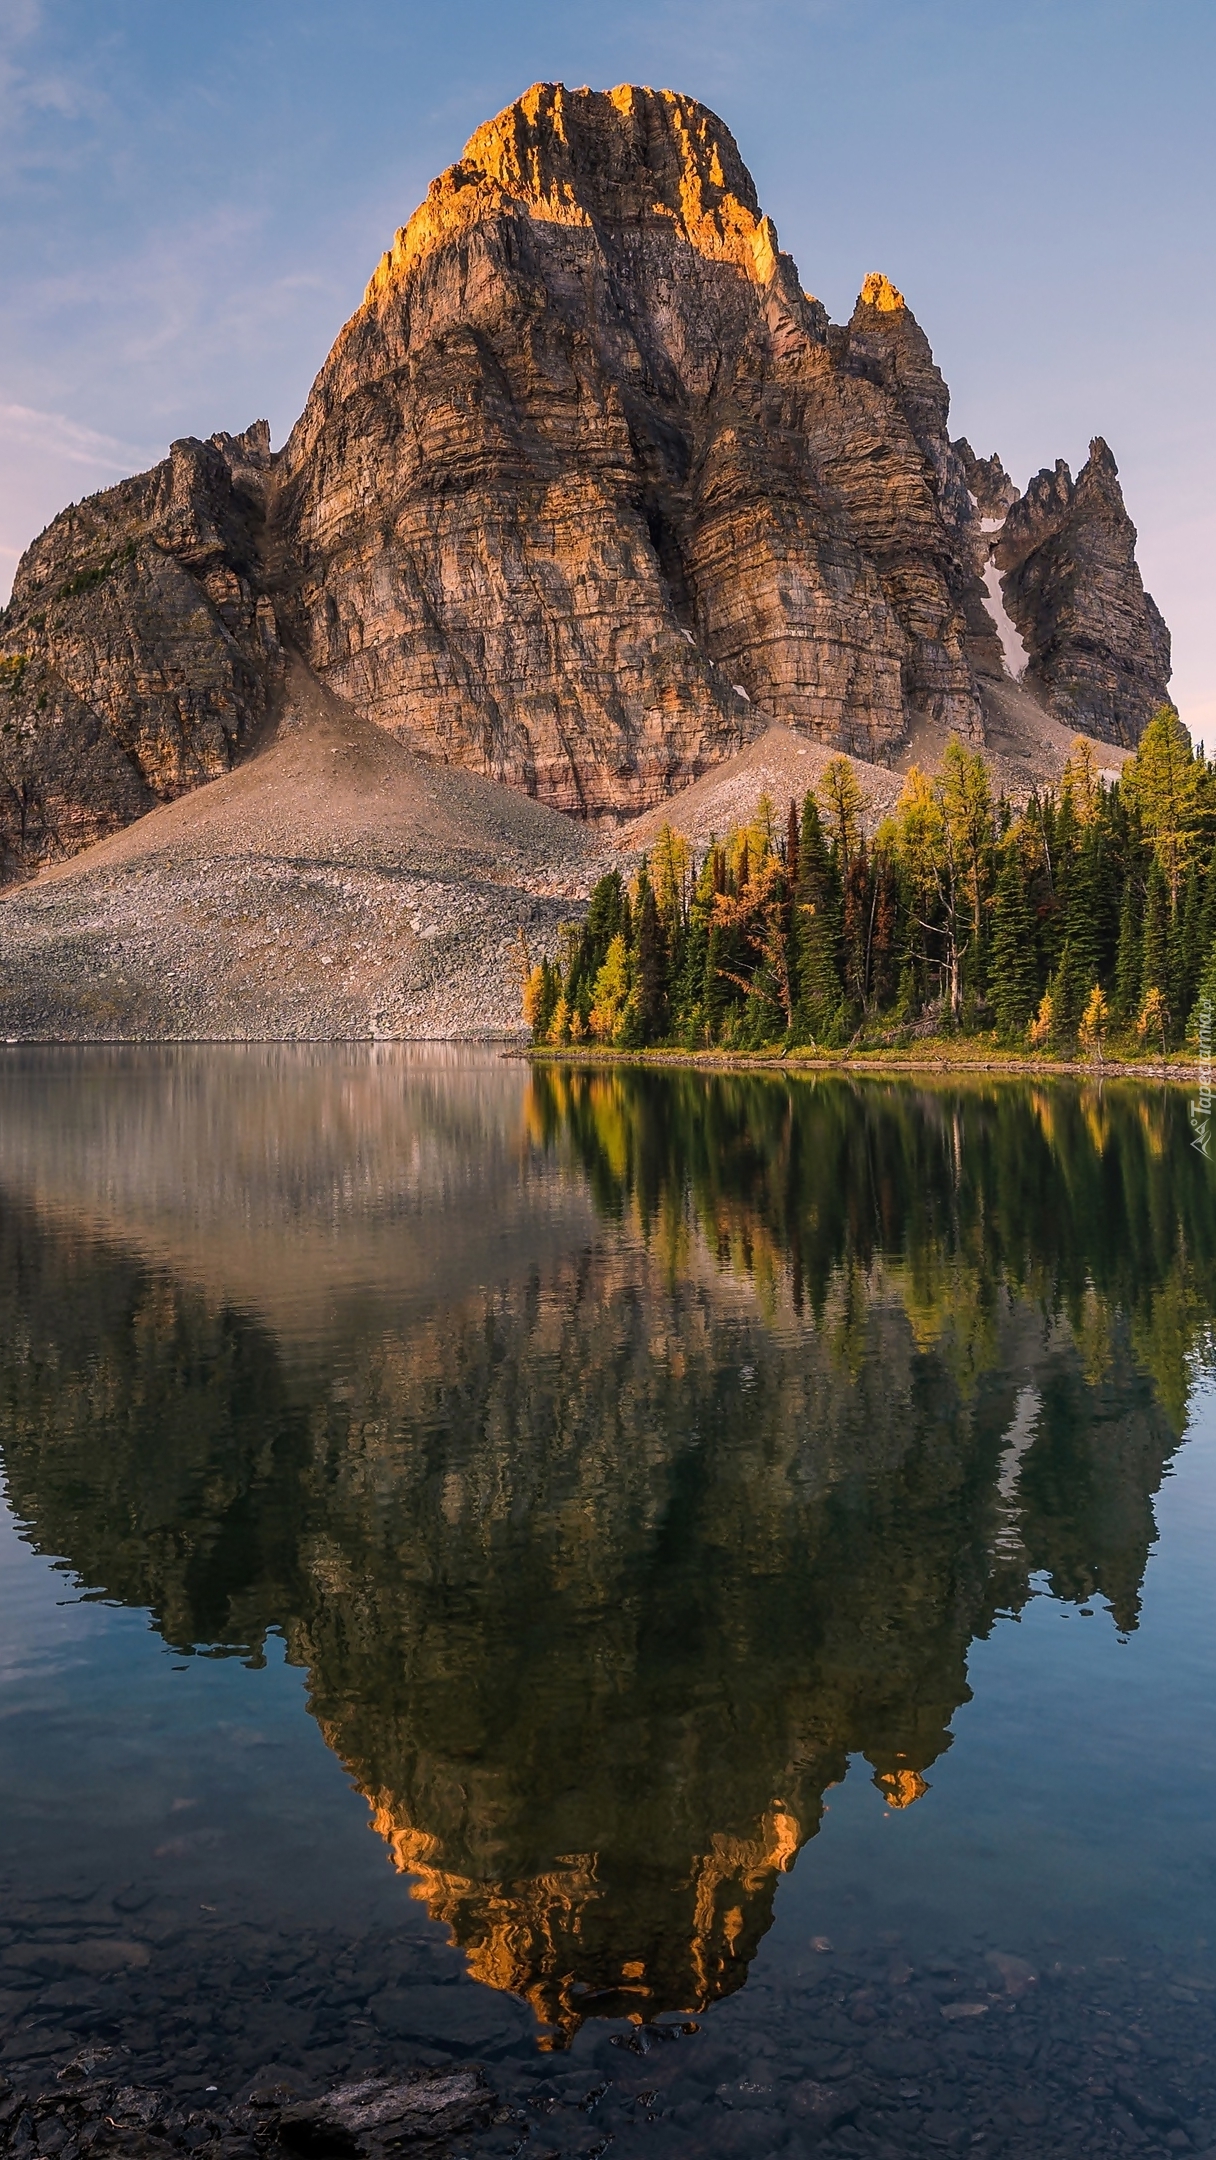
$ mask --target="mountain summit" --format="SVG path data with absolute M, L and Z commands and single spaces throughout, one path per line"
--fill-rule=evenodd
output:
M 1020 497 L 999 466 L 948 439 L 948 392 L 915 316 L 885 276 L 868 275 L 848 325 L 834 327 L 781 248 L 728 128 L 702 105 L 671 91 L 537 86 L 476 133 L 384 255 L 282 452 L 272 453 L 266 428 L 175 443 L 162 465 L 64 512 L 24 556 L 0 631 L 0 862 L 9 877 L 71 852 L 233 765 L 266 729 L 291 656 L 370 721 L 428 757 L 468 767 L 583 817 L 621 817 L 651 807 L 776 723 L 878 762 L 895 757 L 919 717 L 982 742 L 991 696 L 1010 676 L 1066 723 L 1129 746 L 1166 692 L 1169 634 L 1141 584 L 1113 458 L 1100 439 L 1076 484 L 1061 464 Z

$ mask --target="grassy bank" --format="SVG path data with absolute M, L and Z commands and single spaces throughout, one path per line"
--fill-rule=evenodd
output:
M 1164 1061 L 1159 1057 L 1067 1060 L 1044 1054 L 1004 1052 L 992 1045 L 974 1042 L 950 1043 L 936 1041 L 894 1048 L 823 1050 L 808 1049 L 744 1051 L 659 1048 L 636 1050 L 590 1046 L 531 1046 L 507 1053 L 538 1063 L 696 1069 L 712 1072 L 754 1070 L 813 1075 L 820 1073 L 939 1075 L 998 1074 L 1018 1077 L 1082 1079 L 1094 1083 L 1113 1078 L 1198 1087 L 1206 1075 L 1200 1059 L 1181 1052 Z

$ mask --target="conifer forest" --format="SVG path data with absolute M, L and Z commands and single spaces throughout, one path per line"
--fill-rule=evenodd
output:
M 1114 781 L 1101 775 L 1092 743 L 1076 738 L 1058 790 L 1032 795 L 1022 809 L 996 793 L 983 753 L 953 740 L 936 779 L 912 767 L 895 810 L 867 837 L 862 789 L 848 758 L 834 757 L 800 805 L 761 798 L 751 822 L 711 842 L 702 856 L 669 824 L 629 881 L 615 868 L 595 885 L 584 921 L 564 926 L 556 956 L 524 964 L 524 1011 L 535 1045 L 739 1050 L 881 1048 L 929 1037 L 985 1039 L 1005 1049 L 1100 1061 L 1108 1054 L 1160 1055 L 1208 1040 L 1216 986 L 1216 766 L 1192 742 L 1173 707 L 1164 706 L 1148 725 L 1137 752 Z

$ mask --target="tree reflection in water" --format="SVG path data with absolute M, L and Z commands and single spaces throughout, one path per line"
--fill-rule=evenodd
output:
M 58 1184 L 31 1094 L 5 1147 L 0 1434 L 12 1503 L 39 1549 L 65 1556 L 85 1586 L 148 1611 L 173 1646 L 257 1658 L 271 1629 L 308 1674 L 311 1708 L 418 1897 L 452 1929 L 476 1978 L 528 1998 L 558 2044 L 586 2017 L 698 2008 L 740 1986 L 772 1915 L 776 1881 L 820 1825 L 825 1794 L 859 1753 L 893 1809 L 921 1800 L 967 1693 L 967 1650 L 1045 1576 L 1057 1598 L 1105 1598 L 1118 1629 L 1134 1630 L 1158 1484 L 1177 1441 L 1216 1286 L 1216 1212 L 1178 1100 L 1134 1090 L 820 1082 L 554 1067 L 497 1075 L 491 1097 L 385 1066 L 392 1144 L 355 1117 L 363 1166 L 342 1200 L 341 1145 L 325 1193 L 286 1167 L 305 1110 L 273 1146 L 275 1071 L 267 1067 L 247 1182 L 261 1212 L 261 1249 L 290 1269 L 306 1224 L 336 1208 L 333 1319 L 294 1334 L 234 1255 L 230 1272 L 200 1196 L 175 1210 L 128 1192 L 99 1209 L 105 1150 L 129 1146 L 124 1104 Z M 413 1185 L 365 1297 L 351 1290 L 342 1224 L 385 1214 L 387 1170 L 419 1152 L 449 1169 Z M 146 1135 L 148 1160 L 205 1183 L 195 1097 L 190 1115 Z M 249 1144 L 255 1098 L 239 1089 L 231 1113 Z M 341 1087 L 320 1060 L 313 1092 Z M 334 1104 L 310 1109 L 332 1140 Z

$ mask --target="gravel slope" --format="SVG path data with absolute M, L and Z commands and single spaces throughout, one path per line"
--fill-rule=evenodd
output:
M 832 752 L 778 725 L 668 802 L 607 833 L 583 826 L 517 792 L 458 769 L 426 762 L 350 710 L 296 660 L 289 662 L 275 733 L 245 764 L 0 898 L 0 1041 L 469 1039 L 520 1035 L 520 935 L 532 955 L 554 948 L 560 922 L 578 913 L 595 877 L 614 862 L 629 868 L 669 821 L 699 846 L 750 816 L 766 790 L 779 817 L 818 780 Z M 1024 693 L 1011 684 L 992 693 L 989 757 L 997 784 L 1022 800 L 1033 786 L 1058 779 L 1071 738 Z M 938 764 L 949 736 L 921 722 L 894 771 L 854 760 L 872 827 L 895 805 L 909 763 Z M 1102 744 L 1101 765 L 1115 771 L 1126 754 Z
M 299 663 L 292 663 L 276 735 L 251 761 L 0 899 L 0 1039 L 18 1040 L 461 1038 L 520 1032 L 517 941 L 550 945 L 573 897 L 586 889 L 587 831 L 559 813 L 474 775 L 422 761 L 331 697 Z

